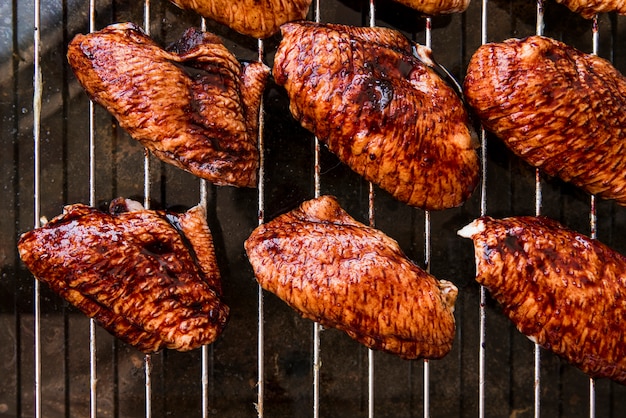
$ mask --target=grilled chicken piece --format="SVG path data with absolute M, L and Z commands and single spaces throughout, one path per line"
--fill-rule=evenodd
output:
M 407 359 L 420 358 L 441 358 L 451 350 L 455 332 L 454 306 L 458 289 L 450 282 L 436 279 L 408 260 L 394 240 L 377 230 L 357 222 L 342 209 L 334 197 L 323 196 L 304 203 L 298 208 L 258 227 L 244 243 L 257 280 L 263 288 L 275 294 L 304 317 L 346 332 L 349 336 L 370 348 L 383 350 Z
M 570 230 L 553 220 L 541 217 L 516 217 L 499 220 L 483 216 L 462 229 L 458 234 L 473 239 L 477 266 L 476 280 L 487 288 L 502 307 L 505 314 L 517 327 L 519 331 L 541 346 L 552 351 L 594 378 L 606 377 L 626 385 L 626 344 L 624 324 L 626 320 L 626 258 L 601 243 Z
M 170 0 L 174 4 L 183 9 L 192 10 L 204 17 L 208 18 L 225 25 L 242 34 L 260 38 L 267 38 L 278 32 L 281 25 L 288 22 L 303 19 L 307 16 L 312 0 L 180 0 Z
M 596 56 L 583 53 L 558 41 L 545 37 L 534 36 L 520 40 L 514 39 L 481 46 L 471 59 L 464 84 L 466 99 L 486 128 L 499 136 L 513 152 L 548 175 L 558 177 L 602 198 L 615 200 L 622 205 L 626 205 L 626 154 L 622 149 L 626 140 L 626 79 L 607 61 Z
M 478 160 L 468 123 L 468 116 L 459 97 L 435 72 L 429 50 L 410 41 L 398 32 L 384 28 L 367 28 L 304 22 L 282 25 L 283 38 L 275 56 L 273 75 L 277 83 L 285 87 L 290 99 L 290 109 L 296 120 L 320 138 L 339 159 L 367 180 L 376 184 L 404 203 L 429 210 L 443 209 L 461 205 L 470 195 L 478 182 Z
M 623 15 L 626 14 L 626 1 L 622 0 L 555 0 L 564 5 L 574 12 L 579 14 L 586 19 L 590 19 L 599 13 L 616 12 Z
M 432 16 L 444 14 L 459 13 L 464 11 L 469 7 L 470 0 L 393 0 L 396 2 L 418 11 L 426 15 Z
M 84 313 L 95 320 L 110 333 L 145 353 L 155 352 L 165 348 L 187 351 L 216 340 L 225 326 L 229 315 L 229 308 L 221 301 L 221 281 L 210 232 L 206 222 L 204 209 L 198 206 L 182 214 L 145 210 L 136 202 L 118 199 L 111 203 L 111 214 L 80 204 L 68 205 L 62 213 L 43 226 L 23 234 L 18 243 L 20 257 L 35 277 Z
M 223 45 L 217 36 L 194 29 L 187 30 L 181 39 L 165 50 L 160 47 L 131 22 L 108 26 L 99 32 L 77 36 L 69 43 L 68 60 L 78 80 L 92 99 L 113 114 L 127 132 L 162 160 L 218 185 L 256 187 L 258 162 L 257 135 L 258 114 L 265 84 L 269 74 L 269 68 L 258 62 L 241 65 Z

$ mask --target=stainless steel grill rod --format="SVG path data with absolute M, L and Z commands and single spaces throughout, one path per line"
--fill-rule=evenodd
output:
M 41 140 L 40 136 L 41 120 L 42 92 L 42 74 L 40 65 L 41 47 L 41 39 L 40 0 L 34 0 L 34 46 L 33 111 L 34 171 L 34 228 L 40 227 L 40 150 Z M 41 386 L 41 336 L 40 285 L 38 280 L 34 279 L 34 352 L 34 375 L 34 409 L 35 417 L 38 418 L 42 417 L 41 402 L 42 389 Z
M 479 365 L 478 388 L 478 414 L 479 418 L 484 418 L 485 410 L 485 368 L 486 354 L 485 350 L 486 340 L 486 300 L 487 296 L 485 287 L 480 285 L 479 308 L 479 338 L 478 357 Z M 481 190 L 480 215 L 483 216 L 487 214 L 487 138 L 486 131 L 481 126 Z M 481 9 L 481 44 L 487 44 L 487 14 L 488 0 L 482 0 Z
M 94 318 L 90 318 L 89 323 L 89 353 L 90 375 L 90 418 L 96 418 L 97 414 L 97 364 L 96 323 Z M 96 173 L 95 164 L 95 103 L 90 99 L 88 113 L 89 111 L 89 206 L 96 207 L 95 181 Z M 89 0 L 89 31 L 94 33 L 95 29 L 95 0 Z
M 593 240 L 597 238 L 597 223 L 596 200 L 595 195 L 590 195 L 590 212 L 589 216 L 590 228 L 590 236 Z M 590 418 L 595 418 L 596 414 L 596 402 L 595 379 L 589 377 L 589 414 Z M 593 17 L 592 24 L 592 52 L 595 56 L 598 54 L 599 38 L 598 15 L 597 14 Z
M 150 354 L 146 354 L 144 358 L 145 380 L 145 418 L 151 418 L 152 414 L 152 357 Z M 148 150 L 144 148 L 144 207 L 149 210 L 151 203 L 151 181 L 150 177 L 151 173 L 150 154 Z M 144 0 L 144 32 L 150 37 L 150 0 Z
M 534 355 L 534 418 L 540 418 L 541 396 L 541 347 L 535 342 L 533 351 Z M 535 169 L 535 216 L 541 216 L 542 198 L 542 193 L 541 174 L 539 169 Z M 536 35 L 543 35 L 544 25 L 544 17 L 543 0 L 537 0 L 536 19 Z

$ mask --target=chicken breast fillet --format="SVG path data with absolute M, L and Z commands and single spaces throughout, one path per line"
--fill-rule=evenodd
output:
M 447 14 L 464 12 L 469 7 L 470 0 L 393 0 L 396 2 L 418 11 L 425 15 L 432 16 Z
M 311 0 L 184 0 L 171 0 L 174 4 L 183 9 L 192 10 L 204 17 L 208 18 L 225 25 L 242 34 L 260 38 L 267 38 L 278 32 L 281 25 L 288 22 L 304 19 L 307 15 L 311 4 Z
M 474 241 L 477 269 L 476 280 L 488 289 L 496 301 L 501 304 L 504 314 L 515 324 L 519 331 L 541 346 L 559 355 L 594 378 L 606 377 L 626 385 L 626 338 L 624 324 L 626 320 L 626 258 L 601 243 L 566 228 L 555 221 L 541 217 L 515 217 L 498 220 L 488 217 L 481 217 L 461 230 L 459 234 Z
M 435 72 L 429 50 L 410 41 L 397 31 L 384 28 L 368 28 L 304 22 L 282 25 L 283 38 L 275 56 L 273 75 L 277 83 L 284 86 L 289 96 L 291 113 L 303 126 L 319 137 L 340 160 L 367 180 L 376 184 L 404 203 L 429 210 L 436 210 L 459 206 L 470 196 L 478 181 L 478 159 L 463 103 L 454 91 Z
M 558 41 L 546 37 L 532 36 L 521 40 L 511 39 L 501 43 L 492 43 L 481 46 L 471 58 L 464 84 L 465 97 L 486 128 L 500 137 L 511 150 L 530 164 L 549 175 L 558 177 L 602 198 L 615 200 L 622 205 L 626 205 L 626 154 L 622 151 L 626 143 L 626 80 L 608 61 L 593 55 L 583 53 Z
M 221 281 L 210 232 L 206 222 L 204 209 L 198 206 L 182 214 L 145 210 L 136 202 L 118 199 L 111 203 L 111 214 L 80 204 L 68 205 L 63 213 L 41 227 L 23 234 L 18 243 L 20 257 L 35 277 L 99 324 L 113 335 L 143 352 L 155 352 L 165 348 L 187 351 L 216 340 L 225 326 L 229 316 L 229 308 L 221 301 Z
M 257 279 L 263 288 L 275 294 L 304 317 L 346 332 L 351 337 L 368 347 L 396 354 L 404 358 L 441 358 L 451 350 L 455 332 L 454 306 L 458 289 L 448 281 L 439 281 L 407 259 L 396 242 L 381 232 L 357 222 L 342 209 L 334 197 L 323 196 L 304 203 L 298 208 L 258 227 L 245 242 L 245 248 Z
M 586 19 L 591 19 L 597 14 L 601 13 L 616 12 L 623 15 L 626 14 L 626 0 L 555 0 L 564 5 L 574 12 L 579 14 Z
M 162 160 L 218 185 L 256 187 L 259 154 L 257 147 L 258 114 L 266 81 L 269 76 L 269 68 L 261 63 L 240 64 L 215 35 L 193 29 L 186 31 L 182 38 L 165 50 L 160 47 L 132 23 L 122 23 L 109 26 L 98 32 L 77 36 L 69 43 L 67 57 L 77 79 L 92 99 L 112 113 L 126 131 Z

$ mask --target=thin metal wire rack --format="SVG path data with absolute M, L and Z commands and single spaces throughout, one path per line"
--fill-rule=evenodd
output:
M 33 227 L 41 226 L 40 199 L 41 121 L 43 77 L 40 64 L 41 52 L 40 0 L 34 0 L 34 66 L 33 89 L 34 191 L 33 200 L 34 214 Z M 36 417 L 43 417 L 41 382 L 42 366 L 41 353 L 42 345 L 41 336 L 40 289 L 38 280 L 34 280 L 33 308 L 34 312 L 34 412 Z M 477 348 L 479 361 L 478 384 L 478 415 L 484 418 L 487 399 L 485 375 L 486 365 L 489 358 L 485 350 L 487 337 L 486 320 L 486 291 L 480 288 L 479 328 L 480 342 Z M 258 326 L 257 413 L 260 417 L 264 416 L 265 389 L 264 310 L 263 290 L 258 287 Z M 90 416 L 95 417 L 98 413 L 97 386 L 96 322 L 89 320 Z M 90 102 L 89 109 L 89 199 L 91 206 L 96 204 L 95 186 L 96 182 L 94 108 Z M 313 416 L 318 418 L 321 399 L 319 374 L 321 366 L 319 338 L 319 325 L 315 324 L 313 331 L 314 335 L 313 372 Z M 260 114 L 259 133 L 259 148 L 261 156 L 258 196 L 258 220 L 260 225 L 265 219 L 264 130 L 263 107 Z M 209 417 L 209 379 L 208 366 L 211 348 L 206 346 L 202 348 L 201 380 L 202 394 L 202 417 Z M 541 353 L 539 347 L 535 345 L 534 356 L 534 416 L 539 418 L 541 410 Z M 486 134 L 483 129 L 481 136 L 482 173 L 480 211 L 481 216 L 487 214 L 487 157 Z M 152 414 L 152 367 L 151 356 L 147 355 L 144 360 L 145 380 L 145 417 L 150 418 Z M 374 417 L 375 394 L 374 353 L 370 350 L 368 354 L 368 417 Z M 430 417 L 430 374 L 429 361 L 424 361 L 423 417 Z M 151 170 L 149 153 L 146 152 L 144 162 L 144 206 L 150 208 Z M 431 237 L 430 214 L 425 213 L 425 266 L 430 270 L 431 258 L 430 241 Z M 597 219 L 595 196 L 590 198 L 589 224 L 592 238 L 597 236 Z M 536 216 L 541 214 L 542 200 L 541 173 L 536 170 L 535 200 Z M 315 196 L 320 196 L 320 182 L 319 161 L 320 145 L 316 138 L 315 147 Z M 596 405 L 595 380 L 589 379 L 589 417 L 595 417 Z M 487 12 L 488 0 L 482 0 L 481 37 L 482 43 L 487 43 Z M 543 34 L 544 20 L 542 0 L 537 1 L 537 35 Z M 375 225 L 374 200 L 374 188 L 369 184 L 369 217 L 371 226 Z M 599 33 L 597 16 L 592 24 L 593 53 L 598 54 Z M 144 30 L 150 35 L 150 0 L 144 0 Z M 95 0 L 89 0 L 89 31 L 95 31 Z M 374 0 L 369 0 L 370 27 L 376 24 Z M 206 205 L 207 183 L 200 180 L 201 204 Z M 431 47 L 431 20 L 426 19 L 426 47 Z M 265 54 L 263 40 L 258 40 L 258 59 L 263 62 Z M 320 22 L 319 1 L 314 2 L 314 20 Z

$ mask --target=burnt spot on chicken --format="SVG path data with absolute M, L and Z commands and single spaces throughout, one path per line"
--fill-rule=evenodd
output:
M 81 204 L 68 205 L 63 213 L 41 227 L 23 234 L 18 243 L 19 256 L 35 277 L 115 336 L 143 352 L 155 352 L 165 348 L 187 351 L 215 341 L 221 333 L 229 318 L 229 308 L 222 300 L 220 275 L 204 210 L 200 205 L 181 214 L 146 210 L 137 202 L 119 198 L 111 202 L 109 214 Z
M 278 296 L 302 316 L 330 327 L 344 331 L 352 338 L 370 348 L 381 350 L 409 359 L 422 358 L 436 359 L 445 356 L 451 349 L 455 332 L 454 306 L 458 290 L 451 282 L 437 279 L 417 266 L 406 257 L 395 241 L 380 231 L 362 224 L 349 216 L 332 196 L 323 196 L 303 203 L 296 209 L 279 216 L 255 229 L 245 243 L 245 248 L 257 280 L 262 287 Z
M 532 36 L 524 39 L 511 39 L 504 42 L 487 44 L 479 48 L 470 61 L 464 84 L 465 98 L 485 128 L 496 135 L 518 156 L 547 175 L 557 177 L 601 198 L 614 200 L 621 205 L 626 205 L 626 156 L 623 151 L 626 134 L 626 79 L 607 61 L 594 55 L 584 53 L 551 38 Z
M 86 35 L 79 34 L 69 43 L 67 57 L 77 79 L 90 97 L 109 111 L 126 131 L 160 159 L 215 184 L 248 187 L 256 187 L 259 155 L 257 147 L 258 115 L 263 91 L 269 75 L 269 68 L 260 62 L 240 64 L 215 35 L 192 28 L 185 32 L 181 38 L 166 49 L 161 48 L 138 27 L 131 23 L 119 23 Z
M 284 86 L 289 96 L 291 113 L 304 127 L 312 132 L 351 169 L 388 192 L 399 201 L 428 210 L 439 210 L 461 205 L 472 193 L 478 182 L 478 159 L 467 113 L 461 100 L 452 88 L 436 74 L 430 50 L 413 43 L 397 31 L 384 28 L 368 28 L 306 22 L 284 24 L 281 29 L 283 37 L 274 60 L 273 75 L 278 85 Z
M 261 39 L 269 37 L 278 32 L 281 25 L 288 22 L 304 19 L 308 13 L 312 0 L 266 0 L 262 1 L 254 0 L 171 0 L 172 3 L 183 9 L 192 10 L 204 17 L 225 25 L 239 33 Z
M 626 288 L 626 258 L 600 242 L 573 231 L 553 220 L 543 217 L 520 216 L 502 219 L 481 217 L 459 231 L 459 235 L 474 240 L 476 260 L 476 280 L 487 288 L 503 309 L 503 313 L 514 323 L 519 331 L 541 346 L 555 353 L 594 378 L 608 378 L 626 385 L 626 342 L 623 324 L 626 319 L 626 300 L 621 296 Z

